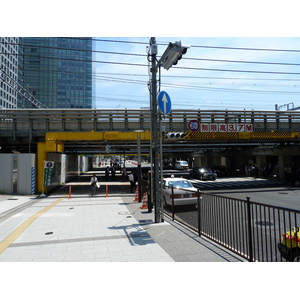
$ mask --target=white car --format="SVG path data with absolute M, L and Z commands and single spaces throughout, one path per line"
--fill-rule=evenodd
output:
M 164 178 L 163 181 L 163 200 L 165 205 L 172 205 L 172 188 L 173 186 L 174 196 L 174 204 L 175 206 L 182 205 L 197 205 L 198 193 L 198 189 L 193 186 L 190 182 L 190 181 L 184 178 L 178 178 L 173 177 L 169 178 Z
M 188 162 L 186 161 L 176 161 L 175 164 L 175 169 L 180 170 L 188 170 Z

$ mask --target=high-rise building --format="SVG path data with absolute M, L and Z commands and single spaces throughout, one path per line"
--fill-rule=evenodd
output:
M 22 51 L 22 80 L 23 84 L 34 97 L 45 106 L 49 108 L 92 108 L 92 38 L 68 38 L 46 37 L 20 37 L 20 47 Z M 25 107 L 30 107 L 33 105 L 28 101 L 24 101 Z
M 15 37 L 0 37 L 0 109 L 14 109 L 18 107 L 18 95 L 17 91 L 13 87 L 18 81 L 18 70 L 19 62 L 18 58 L 19 50 L 19 46 L 18 44 L 19 38 Z

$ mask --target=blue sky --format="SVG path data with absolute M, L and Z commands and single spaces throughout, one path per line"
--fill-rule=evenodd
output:
M 274 110 L 276 104 L 286 109 L 288 103 L 289 108 L 300 106 L 300 38 L 295 37 L 161 37 L 155 37 L 158 44 L 158 58 L 162 55 L 168 43 L 180 40 L 183 44 L 192 45 L 177 65 L 168 70 L 161 69 L 161 90 L 166 91 L 170 96 L 173 109 L 205 109 Z M 95 43 L 95 50 L 119 53 L 137 54 L 133 55 L 96 53 L 94 60 L 99 61 L 122 63 L 126 65 L 103 63 L 95 63 L 94 73 L 96 77 L 95 86 L 95 107 L 100 108 L 134 108 L 149 107 L 149 92 L 147 86 L 149 79 L 149 68 L 145 66 L 133 66 L 129 64 L 147 65 L 147 48 L 149 41 L 149 37 L 126 37 L 97 37 Z M 234 49 L 231 48 L 248 48 L 257 50 Z M 298 50 L 298 52 L 277 50 Z M 269 49 L 274 51 L 266 51 L 262 49 Z M 183 69 L 179 67 L 191 68 L 193 69 Z
M 149 106 L 149 92 L 147 86 L 149 70 L 147 66 L 133 66 L 127 64 L 136 64 L 147 65 L 146 48 L 151 36 L 157 37 L 158 49 L 158 57 L 162 55 L 166 47 L 160 44 L 178 41 L 192 46 L 175 67 L 161 72 L 161 89 L 167 92 L 172 100 L 172 109 L 235 109 L 274 110 L 276 105 L 294 107 L 300 106 L 299 74 L 278 74 L 283 73 L 300 73 L 299 65 L 286 65 L 300 63 L 300 52 L 220 49 L 214 48 L 201 48 L 201 46 L 248 48 L 282 50 L 300 50 L 298 1 L 294 0 L 279 1 L 261 0 L 244 1 L 230 0 L 192 1 L 188 0 L 184 2 L 154 1 L 147 5 L 138 0 L 116 1 L 105 3 L 87 0 L 83 5 L 70 5 L 69 1 L 52 1 L 45 14 L 44 8 L 39 8 L 40 2 L 36 0 L 17 1 L 18 11 L 15 10 L 16 2 L 2 4 L 3 11 L 13 11 L 16 22 L 12 22 L 11 13 L 3 14 L 0 23 L 3 36 L 59 36 L 94 37 L 105 40 L 132 41 L 139 44 L 103 42 L 95 42 L 96 50 L 140 55 L 139 56 L 108 53 L 95 54 L 95 61 L 118 62 L 122 64 L 95 63 L 93 73 L 95 79 L 94 108 L 137 108 Z M 34 18 L 29 16 L 35 7 Z M 245 61 L 249 63 L 238 63 L 232 61 Z M 183 67 L 195 69 L 179 69 Z

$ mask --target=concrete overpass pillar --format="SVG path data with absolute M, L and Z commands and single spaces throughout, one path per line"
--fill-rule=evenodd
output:
M 284 179 L 284 173 L 285 161 L 285 157 L 283 155 L 279 155 L 278 158 L 278 178 L 283 179 Z
M 263 167 L 265 162 L 265 158 L 261 156 L 256 156 L 256 161 L 259 171 L 258 175 L 259 175 L 260 178 L 263 174 Z
M 45 142 L 38 142 L 37 145 L 37 193 L 42 193 L 43 187 L 44 165 L 44 161 L 47 161 L 48 157 L 48 152 L 63 152 L 64 150 L 64 145 L 62 142 L 55 140 L 48 140 Z M 47 187 L 45 187 L 43 192 L 47 192 Z

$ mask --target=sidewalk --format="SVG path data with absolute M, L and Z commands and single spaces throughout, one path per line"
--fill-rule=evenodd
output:
M 62 196 L 57 193 L 45 198 L 37 199 L 31 196 L 5 195 L 0 195 L 0 262 L 118 262 L 235 262 L 246 261 L 225 249 L 204 238 L 198 236 L 197 233 L 172 220 L 166 216 L 164 223 L 153 223 L 154 215 L 146 210 L 140 209 L 141 203 L 134 202 L 134 194 L 112 194 L 107 197 L 102 193 L 93 198 L 86 194 L 74 194 L 70 199 L 67 193 Z M 21 204 L 18 211 L 13 210 Z

